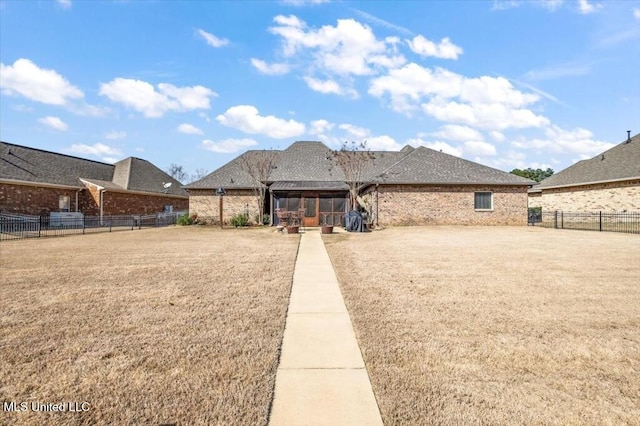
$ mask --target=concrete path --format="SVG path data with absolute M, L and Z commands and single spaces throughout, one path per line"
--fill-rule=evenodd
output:
M 349 316 L 344 303 L 332 265 L 321 238 L 319 230 L 310 230 L 302 235 L 294 273 L 292 292 L 287 316 L 280 361 L 276 377 L 275 394 L 269 424 L 273 426 L 322 425 L 338 426 L 345 425 L 382 425 L 382 421 Z

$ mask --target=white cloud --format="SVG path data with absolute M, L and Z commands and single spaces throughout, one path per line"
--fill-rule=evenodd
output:
M 521 128 L 541 127 L 550 124 L 549 120 L 545 117 L 538 115 L 527 109 L 513 108 L 506 105 L 497 103 L 491 104 L 469 104 L 454 102 L 442 102 L 437 99 L 435 99 L 422 105 L 423 111 L 427 114 L 441 121 L 459 123 L 490 130 L 504 130 L 510 128 Z
M 535 70 L 531 70 L 524 74 L 524 78 L 531 80 L 548 80 L 566 77 L 586 75 L 591 72 L 592 63 L 565 63 L 560 65 L 546 67 Z
M 60 118 L 51 116 L 47 116 L 39 119 L 37 120 L 41 123 L 47 126 L 56 130 L 63 131 L 67 131 L 69 127 L 66 123 L 63 122 Z
M 309 134 L 314 135 L 320 135 L 326 133 L 334 128 L 335 124 L 323 119 L 310 122 Z
M 160 117 L 169 111 L 188 111 L 198 109 L 210 109 L 210 98 L 218 95 L 209 89 L 202 86 L 184 87 L 180 88 L 166 83 L 158 84 L 158 91 L 150 84 L 144 81 L 131 79 L 117 78 L 110 82 L 101 84 L 99 93 L 114 102 L 122 104 L 144 114 L 145 117 L 154 118 Z
M 177 127 L 177 131 L 181 133 L 187 134 L 191 134 L 202 135 L 203 131 L 195 126 L 192 125 L 187 123 L 182 123 Z
M 196 33 L 206 41 L 208 45 L 217 48 L 222 47 L 228 44 L 229 40 L 223 38 L 219 38 L 212 34 L 207 32 L 202 29 L 196 29 Z
M 406 40 L 407 43 L 412 51 L 420 56 L 441 58 L 442 59 L 457 59 L 463 52 L 462 48 L 452 43 L 448 37 L 441 39 L 440 43 L 436 44 L 436 43 L 427 39 L 421 35 L 417 35 L 411 40 Z
M 111 162 L 111 163 L 117 161 L 114 157 L 121 157 L 122 155 L 121 151 L 118 149 L 101 143 L 97 143 L 93 145 L 81 144 L 73 144 L 68 151 L 72 153 L 78 154 L 89 155 L 95 156 L 100 158 L 104 161 Z
M 565 130 L 556 125 L 552 125 L 545 128 L 544 131 L 546 138 L 531 138 L 533 139 L 521 138 L 513 142 L 512 145 L 520 149 L 544 151 L 547 156 L 551 153 L 566 154 L 578 154 L 580 159 L 586 159 L 609 149 L 615 145 L 613 144 L 595 139 L 591 131 L 579 127 L 572 130 Z
M 387 75 L 372 79 L 368 93 L 375 97 L 389 96 L 392 108 L 398 112 L 410 113 L 420 106 L 425 114 L 444 122 L 460 124 L 490 130 L 503 130 L 509 128 L 539 127 L 550 123 L 545 117 L 537 115 L 525 107 L 540 100 L 539 94 L 521 92 L 513 87 L 509 81 L 502 77 L 493 77 L 483 76 L 476 78 L 469 78 L 441 68 L 432 70 L 413 63 L 400 68 L 391 70 Z
M 3 94 L 10 95 L 19 95 L 34 101 L 52 105 L 57 105 L 61 106 L 66 105 L 73 99 L 80 99 L 84 97 L 84 93 L 79 89 L 71 84 L 63 77 L 54 70 L 40 68 L 28 59 L 21 58 L 15 61 L 13 65 L 5 65 L 0 62 L 0 88 Z
M 578 0 L 578 9 L 581 14 L 590 14 L 596 12 L 597 10 L 602 8 L 602 4 L 592 4 L 587 0 Z
M 122 131 L 112 131 L 104 135 L 105 139 L 112 140 L 117 140 L 126 138 L 127 134 L 126 132 Z
M 564 0 L 537 0 L 536 4 L 537 4 L 548 10 L 552 12 L 556 11 L 564 2 Z
M 304 134 L 305 130 L 305 125 L 294 120 L 287 120 L 271 116 L 260 116 L 257 108 L 250 105 L 239 105 L 230 108 L 223 114 L 217 116 L 216 119 L 220 124 L 237 129 L 250 134 L 263 134 L 272 138 L 286 138 L 295 137 Z
M 325 94 L 334 94 L 342 96 L 347 96 L 352 98 L 356 98 L 360 95 L 354 89 L 341 87 L 336 81 L 330 79 L 328 80 L 320 80 L 306 75 L 303 79 L 307 83 L 308 87 L 317 92 Z
M 461 149 L 442 141 L 426 141 L 421 138 L 414 138 L 406 140 L 406 143 L 412 146 L 417 147 L 422 146 L 438 151 L 442 152 L 459 157 L 463 156 L 462 155 L 462 151 Z
M 494 140 L 498 142 L 502 142 L 506 139 L 505 135 L 501 132 L 497 131 L 493 131 L 489 132 L 489 134 Z
M 483 138 L 481 133 L 474 129 L 466 126 L 456 125 L 445 125 L 440 128 L 440 130 L 431 134 L 434 136 L 440 138 L 451 140 L 459 141 L 480 140 Z
M 321 4 L 328 3 L 331 1 L 329 0 L 281 0 L 281 3 L 289 5 L 298 7 L 310 5 L 316 5 Z
M 216 142 L 207 139 L 202 142 L 202 147 L 207 150 L 218 153 L 234 153 L 258 144 L 256 141 L 252 139 L 244 138 L 246 139 L 227 139 Z
M 261 60 L 252 57 L 251 61 L 252 65 L 260 72 L 264 74 L 271 75 L 282 75 L 287 74 L 290 70 L 289 64 L 283 63 L 275 63 L 269 64 L 262 60 Z
M 468 141 L 463 143 L 463 153 L 467 156 L 475 155 L 478 156 L 495 156 L 497 153 L 495 146 L 489 143 L 482 141 Z
M 402 145 L 397 142 L 391 137 L 387 135 L 383 135 L 381 136 L 373 136 L 366 138 L 367 147 L 374 151 L 396 151 L 401 149 Z
M 359 76 L 370 75 L 374 73 L 374 66 L 384 66 L 401 62 L 403 58 L 384 58 L 384 56 L 396 57 L 389 43 L 377 39 L 370 27 L 352 19 L 338 19 L 336 26 L 326 25 L 318 29 L 308 28 L 306 23 L 292 15 L 287 17 L 280 15 L 274 18 L 277 25 L 270 28 L 270 32 L 281 37 L 283 53 L 286 57 L 292 57 L 300 52 L 310 53 L 315 68 L 331 74 L 343 76 L 354 75 Z
M 636 19 L 640 20 L 640 8 L 634 8 L 633 10 L 633 14 Z
M 57 0 L 57 3 L 61 6 L 66 9 L 71 8 L 72 4 L 71 0 Z

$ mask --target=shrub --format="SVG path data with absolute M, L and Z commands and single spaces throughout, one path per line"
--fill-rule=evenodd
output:
M 263 217 L 263 225 L 269 225 L 270 223 L 270 215 L 268 214 L 264 214 Z
M 242 227 L 247 225 L 248 221 L 248 220 L 244 214 L 235 214 L 231 219 L 231 225 L 232 225 L 236 227 Z
M 180 225 L 185 226 L 193 224 L 193 220 L 192 219 L 188 214 L 184 214 L 184 215 L 179 216 L 177 220 L 177 224 Z

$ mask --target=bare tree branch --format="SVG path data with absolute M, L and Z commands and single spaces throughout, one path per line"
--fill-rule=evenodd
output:
M 259 222 L 263 225 L 264 217 L 264 210 L 267 188 L 266 184 L 277 159 L 277 152 L 270 150 L 264 150 L 260 151 L 249 151 L 237 159 L 240 166 L 252 179 L 253 184 L 252 189 L 258 202 L 259 212 Z
M 340 150 L 333 152 L 333 158 L 335 163 L 342 171 L 349 189 L 352 203 L 352 210 L 358 208 L 358 197 L 360 189 L 368 182 L 366 173 L 370 165 L 375 159 L 375 154 L 369 150 L 368 146 L 366 141 L 360 142 L 351 141 L 353 142 L 344 142 Z

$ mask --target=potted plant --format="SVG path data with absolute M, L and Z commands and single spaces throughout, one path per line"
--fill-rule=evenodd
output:
M 287 233 L 290 234 L 295 234 L 299 233 L 299 226 L 297 225 L 291 225 L 287 226 Z
M 322 213 L 323 217 L 323 222 L 321 226 L 321 233 L 324 234 L 331 234 L 333 231 L 333 227 L 332 225 L 328 225 L 327 221 L 327 217 L 329 213 Z

